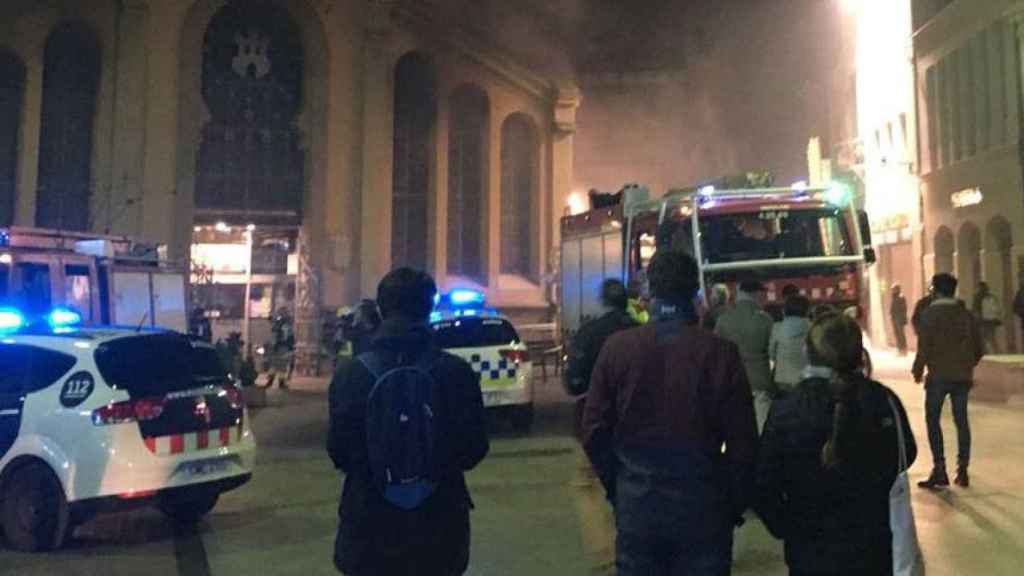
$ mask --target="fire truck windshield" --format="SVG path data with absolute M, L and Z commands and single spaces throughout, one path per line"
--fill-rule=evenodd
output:
M 851 232 L 841 208 L 796 208 L 774 208 L 751 212 L 717 213 L 701 214 L 702 257 L 709 263 L 730 263 L 747 261 L 794 258 L 849 256 L 856 254 Z M 692 242 L 689 218 L 666 225 L 671 229 L 671 246 L 692 252 Z M 669 231 L 662 227 L 659 236 Z
M 763 210 L 759 212 L 709 215 L 700 219 L 704 257 L 711 263 L 723 263 L 769 259 L 844 256 L 854 255 L 855 251 L 843 211 L 833 208 L 784 210 Z

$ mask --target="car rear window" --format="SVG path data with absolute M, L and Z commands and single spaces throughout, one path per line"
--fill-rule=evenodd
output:
M 31 393 L 46 388 L 64 376 L 76 363 L 75 357 L 67 354 L 26 345 L 18 345 L 0 344 L 0 393 Z
M 228 375 L 213 347 L 200 343 L 194 343 L 186 337 L 175 334 L 150 334 L 111 340 L 100 345 L 94 353 L 97 367 L 106 382 L 113 387 L 126 390 L 133 396 L 157 396 L 172 392 L 186 390 L 208 384 L 228 380 Z
M 442 348 L 448 349 L 508 345 L 519 342 L 519 337 L 514 328 L 508 321 L 502 319 L 470 318 L 439 322 L 432 325 L 436 344 Z

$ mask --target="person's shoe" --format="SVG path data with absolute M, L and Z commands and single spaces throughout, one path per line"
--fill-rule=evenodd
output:
M 931 490 L 936 490 L 945 488 L 949 486 L 949 480 L 945 471 L 933 471 L 927 480 L 918 482 L 918 487 Z
M 966 468 L 959 469 L 954 481 L 956 485 L 962 488 L 968 488 L 970 484 L 969 477 L 968 473 Z

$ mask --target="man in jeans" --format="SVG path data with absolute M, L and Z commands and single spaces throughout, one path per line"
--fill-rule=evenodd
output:
M 973 370 L 984 355 L 984 344 L 973 315 L 955 297 L 958 279 L 948 274 L 937 274 L 932 279 L 933 301 L 922 314 L 918 351 L 913 366 L 913 375 L 916 382 L 926 382 L 926 419 L 929 441 L 933 456 L 933 470 L 928 479 L 918 483 L 921 488 L 938 489 L 949 486 L 940 421 L 945 397 L 950 395 L 958 436 L 958 463 L 956 484 L 965 488 L 969 486 L 968 471 L 971 439 L 968 418 L 968 395 L 973 383 Z
M 740 522 L 750 497 L 757 438 L 752 399 L 737 346 L 700 328 L 694 300 L 699 287 L 697 263 L 686 253 L 659 250 L 653 258 L 647 275 L 653 300 L 651 321 L 647 325 L 617 333 L 607 340 L 593 372 L 583 419 L 583 444 L 614 507 L 617 532 L 616 563 L 618 576 L 725 576 L 731 572 L 733 529 Z

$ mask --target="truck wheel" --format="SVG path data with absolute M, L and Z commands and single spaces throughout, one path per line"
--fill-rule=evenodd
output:
M 3 530 L 11 547 L 22 552 L 37 552 L 57 549 L 63 545 L 69 527 L 69 510 L 61 484 L 54 474 L 45 464 L 32 463 L 15 470 L 5 483 L 3 492 L 2 515 Z
M 176 524 L 185 527 L 195 525 L 211 511 L 216 505 L 219 497 L 219 493 L 208 493 L 196 494 L 187 492 L 182 494 L 165 495 L 160 498 L 157 505 L 160 511 Z
M 532 426 L 534 418 L 534 408 L 533 404 L 510 407 L 509 414 L 509 418 L 512 425 L 515 430 L 522 433 L 529 432 Z

